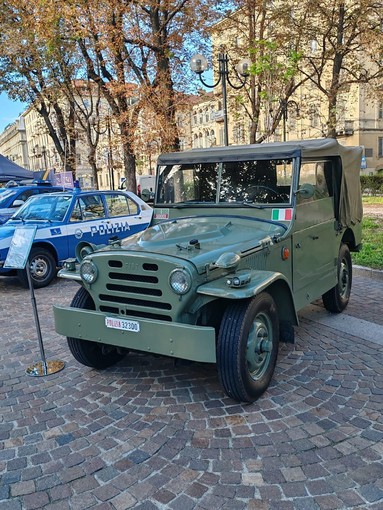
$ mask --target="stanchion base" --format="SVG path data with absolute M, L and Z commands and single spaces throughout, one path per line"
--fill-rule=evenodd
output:
M 35 377 L 41 377 L 53 374 L 58 372 L 62 370 L 65 366 L 65 362 L 58 360 L 52 360 L 44 362 L 43 361 L 37 362 L 33 365 L 29 366 L 26 370 L 26 374 Z

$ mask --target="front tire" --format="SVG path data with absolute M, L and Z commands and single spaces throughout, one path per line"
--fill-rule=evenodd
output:
M 35 247 L 31 249 L 28 261 L 31 279 L 34 288 L 42 288 L 48 286 L 56 276 L 56 262 L 55 258 L 51 252 L 44 248 Z M 22 285 L 26 288 L 28 288 L 28 282 L 27 269 L 17 270 L 17 275 Z
M 67 337 L 67 342 L 70 350 L 75 359 L 80 363 L 91 368 L 102 369 L 108 368 L 124 358 L 125 355 L 117 351 L 117 348 L 112 346 L 101 343 L 69 337 Z M 71 303 L 71 307 L 89 310 L 95 310 L 95 305 L 89 293 L 82 287 L 81 287 L 75 295 Z
M 322 295 L 322 300 L 325 307 L 329 312 L 336 313 L 340 313 L 347 307 L 351 293 L 352 281 L 352 262 L 350 252 L 348 247 L 346 244 L 342 244 L 339 251 L 337 266 L 337 277 L 338 283 L 331 289 Z
M 253 402 L 265 392 L 272 378 L 277 358 L 279 343 L 279 322 L 275 302 L 268 293 L 264 292 L 249 300 L 230 304 L 224 314 L 219 332 L 217 348 L 217 364 L 219 379 L 227 395 L 238 401 Z

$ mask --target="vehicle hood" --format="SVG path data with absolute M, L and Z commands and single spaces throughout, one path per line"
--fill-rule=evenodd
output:
M 239 254 L 271 243 L 283 235 L 287 227 L 281 223 L 247 217 L 222 215 L 210 215 L 203 217 L 185 217 L 163 222 L 151 227 L 139 234 L 123 240 L 122 247 L 129 250 L 171 256 L 191 261 L 199 268 L 203 268 L 208 263 L 214 262 L 223 252 L 234 252 Z
M 10 219 L 0 226 L 0 240 L 1 260 L 5 256 L 9 247 L 16 228 L 25 225 L 21 222 Z M 24 224 L 27 225 L 37 225 L 38 230 L 47 226 L 54 226 L 51 222 L 41 221 L 37 222 L 29 221 Z M 5 252 L 1 250 L 6 250 Z
M 3 208 L 1 209 L 0 210 L 0 224 L 2 224 L 10 218 L 17 210 L 16 208 Z
M 0 260 L 4 260 L 8 251 L 9 246 L 15 230 L 15 226 L 8 226 L 8 224 L 3 224 L 5 225 L 0 225 Z

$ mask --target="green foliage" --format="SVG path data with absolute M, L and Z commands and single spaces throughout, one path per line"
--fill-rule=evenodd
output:
M 383 270 L 383 218 L 378 218 L 364 217 L 362 224 L 362 241 L 363 247 L 361 252 L 352 254 L 353 263 L 359 265 L 370 268 Z
M 362 194 L 377 195 L 383 194 L 383 175 L 362 175 L 360 180 L 361 182 Z

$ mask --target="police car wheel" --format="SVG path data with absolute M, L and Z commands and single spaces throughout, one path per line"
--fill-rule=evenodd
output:
M 125 354 L 118 351 L 115 347 L 101 343 L 89 341 L 71 337 L 67 337 L 67 342 L 70 350 L 75 359 L 80 363 L 91 368 L 102 369 L 112 366 L 125 357 Z M 71 307 L 89 310 L 95 310 L 95 305 L 89 293 L 82 286 L 75 295 L 71 303 Z
M 272 297 L 268 293 L 264 292 L 251 299 L 233 303 L 227 307 L 222 320 L 218 338 L 217 351 L 217 366 L 219 378 L 225 391 L 228 396 L 238 401 L 253 402 L 265 392 L 272 378 L 277 358 L 279 343 L 279 321 L 275 303 Z
M 56 275 L 56 262 L 54 256 L 46 249 L 37 247 L 31 249 L 29 257 L 29 265 L 31 278 L 34 288 L 43 288 L 50 284 Z M 28 287 L 28 279 L 26 270 L 18 270 L 18 278 L 24 287 Z

